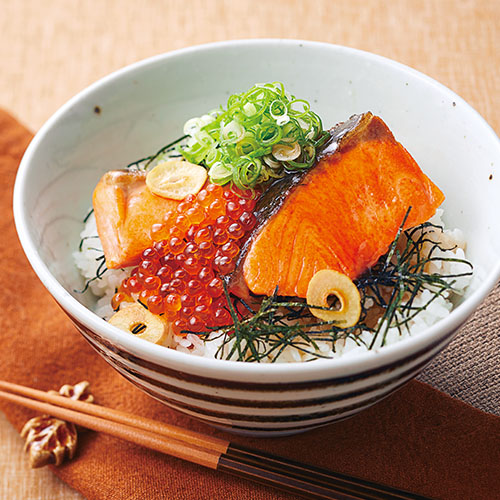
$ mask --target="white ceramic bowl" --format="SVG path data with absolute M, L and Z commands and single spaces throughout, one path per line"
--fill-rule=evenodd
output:
M 327 44 L 287 40 L 252 40 L 211 44 L 177 51 L 142 61 L 103 78 L 70 100 L 43 126 L 30 145 L 21 163 L 14 193 L 15 220 L 22 245 L 35 272 L 87 340 L 120 373 L 154 397 L 183 412 L 237 432 L 265 435 L 299 432 L 351 415 L 379 400 L 416 375 L 442 349 L 497 282 L 500 275 L 500 141 L 480 115 L 454 93 L 433 80 L 401 64 L 364 52 Z M 120 168 L 134 160 L 150 154 L 179 134 L 185 120 L 225 103 L 229 94 L 247 89 L 256 82 L 283 81 L 290 92 L 308 100 L 328 128 L 354 114 L 369 110 L 381 116 L 423 169 L 446 194 L 445 219 L 448 226 L 462 228 L 468 241 L 468 257 L 475 264 L 479 283 L 448 317 L 416 336 L 359 357 L 294 364 L 248 364 L 195 357 L 154 345 L 114 328 L 92 312 L 93 298 L 73 293 L 83 285 L 71 255 L 78 245 L 83 218 L 90 206 L 92 190 L 105 170 Z

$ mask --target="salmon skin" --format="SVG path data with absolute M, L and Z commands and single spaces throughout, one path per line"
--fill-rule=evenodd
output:
M 98 183 L 93 194 L 93 205 L 98 232 L 103 248 L 106 260 L 106 266 L 110 269 L 125 267 L 138 264 L 142 251 L 153 243 L 150 233 L 152 225 L 163 222 L 163 215 L 170 210 L 175 210 L 179 202 L 154 195 L 147 187 L 145 182 L 146 172 L 127 170 L 117 170 L 107 172 Z
M 396 141 L 386 124 L 377 116 L 366 113 L 354 116 L 333 128 L 315 166 L 307 171 L 285 177 L 273 183 L 261 196 L 256 208 L 257 225 L 244 243 L 234 272 L 228 279 L 229 290 L 242 297 L 248 297 L 250 291 L 258 295 L 271 295 L 278 286 L 278 295 L 305 297 L 310 279 L 320 269 L 334 269 L 354 279 L 373 266 L 393 242 L 407 212 L 411 208 L 405 223 L 405 229 L 421 224 L 430 218 L 444 199 L 444 195 L 422 171 L 404 147 Z

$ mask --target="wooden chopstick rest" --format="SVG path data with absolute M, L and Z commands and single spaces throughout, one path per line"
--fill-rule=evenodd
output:
M 90 385 L 88 381 L 83 381 L 73 386 L 66 384 L 61 387 L 58 391 L 50 390 L 46 392 L 49 394 L 60 395 L 76 401 L 80 401 L 88 403 L 94 403 L 94 397 L 91 393 L 89 389 Z
M 29 453 L 29 463 L 32 468 L 39 468 L 50 464 L 58 466 L 62 464 L 65 459 L 72 459 L 76 451 L 78 440 L 77 428 L 74 424 L 49 415 L 41 415 L 28 420 L 21 431 L 21 437 L 25 438 L 24 450 Z M 93 402 L 95 397 L 89 392 L 89 382 L 83 381 L 73 386 L 67 384 L 62 386 L 58 392 L 53 390 L 47 392 L 49 394 L 62 396 L 76 401 Z

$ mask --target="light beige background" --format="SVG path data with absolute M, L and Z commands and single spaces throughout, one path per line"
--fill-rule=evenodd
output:
M 426 73 L 456 91 L 481 113 L 498 133 L 500 129 L 499 105 L 500 101 L 500 63 L 499 50 L 500 0 L 296 0 L 174 0 L 170 1 L 150 0 L 0 0 L 0 106 L 7 109 L 32 130 L 36 130 L 66 100 L 97 79 L 125 65 L 146 57 L 190 45 L 228 39 L 262 37 L 298 38 L 336 43 L 370 51 L 395 59 Z M 0 415 L 0 498 L 16 500 L 71 500 L 81 497 L 54 478 L 48 470 L 29 471 L 19 436 Z M 498 320 L 498 307 L 491 302 L 473 324 L 473 328 L 487 328 L 492 339 Z M 489 386 L 476 389 L 487 404 Z M 429 373 L 430 381 L 440 373 L 436 366 Z M 450 377 L 459 376 L 463 367 L 457 367 Z M 495 317 L 490 321 L 484 319 L 486 311 Z M 454 343 L 454 349 L 460 349 L 461 344 Z

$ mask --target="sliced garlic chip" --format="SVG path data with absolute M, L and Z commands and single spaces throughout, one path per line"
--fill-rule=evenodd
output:
M 339 326 L 345 328 L 353 326 L 358 322 L 361 312 L 361 300 L 359 292 L 356 286 L 348 276 L 333 270 L 325 269 L 317 272 L 311 279 L 308 286 L 306 297 L 308 305 L 330 308 L 328 302 L 328 298 L 333 295 L 338 299 L 341 307 L 337 310 L 327 310 L 314 308 L 310 308 L 311 313 L 315 316 L 325 321 L 335 321 L 339 323 Z
M 156 195 L 166 198 L 181 200 L 190 194 L 194 194 L 198 193 L 204 184 L 207 178 L 207 172 L 205 168 L 183 160 L 171 159 L 156 165 L 152 170 L 148 172 L 146 179 L 146 184 L 150 191 Z
M 139 304 L 132 304 L 116 312 L 109 320 L 109 323 L 121 329 L 138 337 L 153 343 L 169 346 L 171 334 L 167 324 L 158 316 L 153 314 L 144 307 Z

